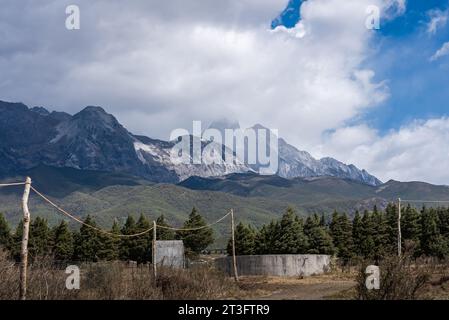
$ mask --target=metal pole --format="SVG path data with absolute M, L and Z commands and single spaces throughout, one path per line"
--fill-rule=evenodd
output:
M 24 191 L 22 199 L 23 217 L 23 231 L 21 249 L 20 279 L 20 283 L 19 300 L 26 300 L 27 282 L 27 276 L 28 254 L 29 226 L 30 224 L 30 213 L 28 207 L 28 202 L 31 184 L 31 178 L 27 177 L 26 179 Z
M 237 265 L 236 259 L 235 244 L 235 233 L 234 214 L 233 209 L 231 209 L 231 226 L 232 232 L 231 230 L 232 238 L 232 245 L 233 263 L 234 277 L 236 282 L 240 281 L 239 280 L 238 278 Z
M 398 256 L 401 257 L 402 251 L 402 242 L 401 225 L 401 200 L 399 197 L 398 202 Z

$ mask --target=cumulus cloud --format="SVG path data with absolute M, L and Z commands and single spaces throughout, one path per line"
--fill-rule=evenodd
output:
M 174 128 L 190 128 L 193 120 L 211 121 L 222 117 L 240 120 L 243 127 L 259 123 L 274 128 L 288 141 L 317 155 L 332 156 L 371 171 L 383 179 L 421 179 L 436 182 L 449 181 L 449 176 L 436 173 L 430 169 L 444 165 L 448 152 L 449 119 L 414 123 L 383 136 L 366 125 L 348 126 L 349 122 L 389 97 L 388 83 L 376 78 L 375 71 L 362 67 L 364 61 L 373 51 L 371 42 L 374 32 L 365 28 L 366 6 L 378 5 L 384 15 L 391 19 L 405 11 L 406 0 L 309 0 L 301 6 L 301 22 L 292 31 L 281 27 L 274 32 L 269 30 L 270 22 L 286 4 L 286 0 L 156 1 L 77 1 L 81 10 L 81 31 L 65 30 L 65 7 L 73 1 L 49 0 L 44 7 L 33 0 L 4 0 L 0 13 L 0 99 L 16 101 L 74 112 L 86 105 L 102 105 L 133 132 L 166 139 Z M 446 53 L 442 48 L 435 59 Z
M 449 42 L 447 42 L 443 44 L 441 48 L 436 51 L 434 55 L 430 58 L 430 61 L 435 61 L 449 54 Z
M 430 10 L 427 14 L 429 18 L 429 20 L 427 24 L 427 33 L 431 35 L 434 35 L 438 30 L 438 29 L 442 28 L 447 24 L 449 16 L 449 11 L 447 10 L 444 11 L 437 9 L 433 10 Z
M 398 129 L 382 135 L 374 129 L 364 125 L 345 127 L 328 134 L 323 145 L 319 146 L 316 150 L 317 154 L 323 150 L 349 163 L 356 163 L 385 181 L 392 179 L 404 181 L 425 181 L 437 184 L 448 184 L 449 178 L 449 162 L 448 158 L 449 152 L 449 117 L 439 119 L 431 119 L 424 121 L 415 121 Z

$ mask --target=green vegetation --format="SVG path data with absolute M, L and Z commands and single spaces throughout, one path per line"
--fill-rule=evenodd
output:
M 371 212 L 365 211 L 363 215 L 356 211 L 354 219 L 350 220 L 347 214 L 334 212 L 329 224 L 322 218 L 315 214 L 307 218 L 304 224 L 302 219 L 295 214 L 293 209 L 289 208 L 280 220 L 274 220 L 257 230 L 248 225 L 241 223 L 237 226 L 235 234 L 236 246 L 236 254 L 296 254 L 300 253 L 323 254 L 336 254 L 343 264 L 348 264 L 353 258 L 362 258 L 377 262 L 390 255 L 395 255 L 397 251 L 397 219 L 392 219 L 393 213 L 398 211 L 393 205 L 389 205 L 386 211 L 379 211 L 376 206 Z M 403 247 L 412 252 L 415 257 L 423 256 L 436 257 L 441 259 L 449 257 L 449 238 L 448 234 L 449 218 L 449 209 L 443 208 L 424 208 L 419 212 L 408 206 L 401 220 L 404 230 L 402 240 Z M 228 244 L 228 253 L 232 254 L 231 238 Z

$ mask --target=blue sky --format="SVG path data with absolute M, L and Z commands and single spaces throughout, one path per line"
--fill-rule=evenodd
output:
M 428 12 L 432 10 L 449 10 L 449 0 L 407 0 L 405 13 L 391 20 L 381 19 L 381 27 L 374 40 L 375 50 L 364 63 L 365 67 L 376 69 L 376 79 L 387 79 L 390 92 L 390 97 L 378 107 L 364 113 L 363 117 L 358 119 L 368 123 L 384 133 L 418 119 L 422 120 L 447 116 L 449 115 L 449 55 L 437 61 L 430 62 L 429 59 L 445 42 L 449 41 L 449 23 L 443 26 L 434 34 L 430 35 L 426 32 L 429 19 Z M 271 25 L 272 29 L 282 24 L 288 28 L 293 28 L 300 19 L 300 7 L 305 0 L 290 0 L 287 6 L 278 17 L 273 20 Z

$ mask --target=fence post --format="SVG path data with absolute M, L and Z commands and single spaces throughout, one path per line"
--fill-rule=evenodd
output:
M 152 254 L 153 272 L 155 284 L 156 284 L 157 271 L 156 260 L 156 243 L 157 235 L 156 226 L 156 221 L 153 221 L 153 237 Z
M 21 247 L 21 253 L 20 276 L 20 283 L 19 300 L 26 300 L 27 282 L 28 251 L 29 228 L 30 222 L 30 214 L 28 206 L 28 202 L 31 184 L 31 178 L 27 177 L 26 179 L 24 191 L 22 199 L 23 217 L 23 231 Z
M 232 208 L 231 210 L 231 226 L 232 232 L 231 230 L 232 238 L 232 247 L 233 263 L 234 277 L 236 282 L 240 281 L 239 280 L 238 278 L 237 265 L 236 259 L 235 244 L 235 232 L 234 213 Z
M 401 225 L 401 198 L 399 198 L 398 201 L 398 238 L 398 256 L 401 257 L 402 251 L 402 242 Z

